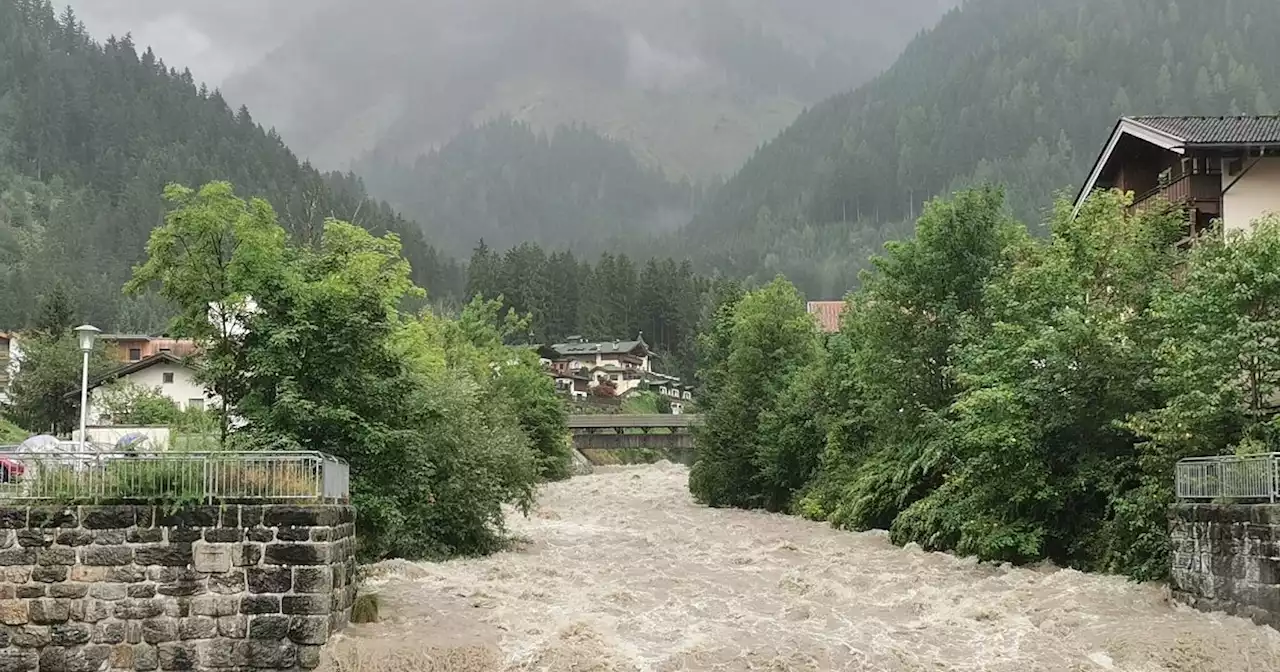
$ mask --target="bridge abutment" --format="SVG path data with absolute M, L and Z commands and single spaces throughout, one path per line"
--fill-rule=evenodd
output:
M 1204 611 L 1221 611 L 1250 618 L 1257 623 L 1280 628 L 1280 504 L 1203 504 L 1179 503 L 1170 507 L 1168 514 L 1172 549 L 1171 585 L 1175 599 Z

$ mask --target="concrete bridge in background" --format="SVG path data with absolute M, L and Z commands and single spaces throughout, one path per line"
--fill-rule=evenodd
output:
M 693 450 L 691 428 L 702 421 L 699 415 L 675 415 L 667 414 L 647 415 L 593 414 L 589 415 L 571 415 L 568 420 L 575 447 L 581 450 Z

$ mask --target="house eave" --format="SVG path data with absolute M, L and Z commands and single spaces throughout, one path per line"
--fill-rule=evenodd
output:
M 1137 121 L 1131 118 L 1126 117 L 1119 120 L 1115 126 L 1108 142 L 1096 160 L 1089 177 L 1077 195 L 1071 217 L 1074 219 L 1079 213 L 1085 201 L 1093 192 L 1097 182 L 1108 163 L 1112 154 L 1119 143 L 1126 135 L 1137 138 L 1148 143 L 1179 154 L 1185 153 L 1187 145 L 1186 140 Z
M 100 376 L 90 381 L 87 387 L 88 390 L 94 390 L 103 385 L 154 366 L 165 363 L 186 366 L 183 360 L 168 353 L 159 353 L 148 358 L 119 367 Z M 63 398 L 71 398 L 79 395 L 79 389 L 65 394 Z

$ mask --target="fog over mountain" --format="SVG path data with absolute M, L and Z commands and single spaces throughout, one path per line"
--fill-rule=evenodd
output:
M 191 69 L 196 78 L 216 87 L 234 73 L 256 64 L 268 53 L 280 45 L 311 16 L 338 0 L 307 0 L 303 3 L 284 0 L 223 0 L 215 3 L 181 0 L 55 0 L 54 5 L 60 10 L 70 4 L 92 35 L 99 39 L 114 35 L 132 34 L 134 41 L 142 47 L 150 46 L 172 67 Z
M 169 65 L 190 67 L 197 78 L 221 86 L 231 105 L 248 104 L 256 119 L 276 127 L 292 148 L 325 168 L 345 168 L 354 160 L 372 156 L 409 160 L 442 144 L 465 127 L 506 115 L 544 131 L 577 121 L 626 143 L 642 161 L 678 177 L 702 178 L 730 174 L 762 143 L 787 126 L 805 106 L 863 82 L 890 64 L 911 36 L 934 23 L 956 0 L 621 0 L 307 0 L 231 0 L 214 4 L 187 0 L 79 0 L 73 4 L 93 35 L 132 33 L 140 48 L 151 44 Z

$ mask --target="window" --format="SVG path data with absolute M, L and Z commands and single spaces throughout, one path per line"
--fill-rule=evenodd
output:
M 128 351 L 129 360 L 135 362 L 141 360 L 141 348 L 130 348 Z
M 162 380 L 163 384 L 172 384 L 174 381 L 174 372 L 166 372 L 162 374 Z
M 189 399 L 187 403 L 187 410 L 204 410 L 205 406 L 205 401 L 202 399 Z

